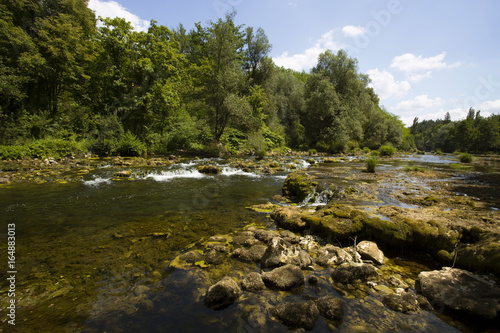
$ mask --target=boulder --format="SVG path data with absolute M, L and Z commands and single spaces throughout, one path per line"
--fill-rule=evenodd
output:
M 285 325 L 290 328 L 294 329 L 301 328 L 307 330 L 313 330 L 317 320 L 319 316 L 319 311 L 314 301 L 307 301 L 305 302 L 295 302 L 283 303 L 278 305 L 271 309 L 271 314 L 277 319 Z
M 233 251 L 232 256 L 236 258 L 238 258 L 245 261 L 256 262 L 260 262 L 262 258 L 262 257 L 267 249 L 267 247 L 263 245 L 254 245 L 248 249 L 244 248 L 239 248 Z
M 332 277 L 335 282 L 339 282 L 343 284 L 347 284 L 362 283 L 369 281 L 378 280 L 379 276 L 377 270 L 374 266 L 370 264 L 358 263 L 343 263 L 334 270 L 332 274 Z
M 277 226 L 288 230 L 297 231 L 301 231 L 306 230 L 308 226 L 306 222 L 301 219 L 301 210 L 297 207 L 283 206 L 285 207 L 280 207 L 274 210 L 275 211 L 271 214 L 271 218 L 276 222 Z
M 216 284 L 211 286 L 208 290 L 206 294 L 204 302 L 207 307 L 217 310 L 228 306 L 232 304 L 239 298 L 241 294 L 241 290 L 237 283 L 231 278 L 226 276 Z
M 122 178 L 127 178 L 131 177 L 132 173 L 130 170 L 125 170 L 127 171 L 119 171 L 114 174 L 115 177 Z
M 277 236 L 276 235 L 276 234 L 270 231 L 261 229 L 257 229 L 254 233 L 254 237 L 259 240 L 266 244 L 272 239 Z
M 461 269 L 451 268 L 446 267 L 441 270 L 420 272 L 416 285 L 416 289 L 426 297 L 432 304 L 445 307 L 453 310 L 460 311 L 477 316 L 491 319 L 496 318 L 500 308 L 500 288 L 497 287 L 494 282 L 486 278 Z
M 316 263 L 322 266 L 329 267 L 327 266 L 337 265 L 341 264 L 345 262 L 352 262 L 354 258 L 350 254 L 343 249 L 332 245 L 323 246 L 319 251 L 318 257 L 316 259 Z
M 278 237 L 271 240 L 262 258 L 261 263 L 264 268 L 267 268 L 281 266 L 288 264 L 292 264 L 304 268 L 312 264 L 312 260 L 310 256 L 306 251 L 302 250 Z
M 207 264 L 218 265 L 222 263 L 226 257 L 225 253 L 217 251 L 218 250 L 212 249 L 205 254 L 205 263 Z
M 262 273 L 262 279 L 267 286 L 274 289 L 283 290 L 287 290 L 299 287 L 305 284 L 305 277 L 302 271 L 299 267 L 290 264 L 285 266 L 279 267 L 269 272 Z
M 404 313 L 413 312 L 420 312 L 420 304 L 416 294 L 408 292 L 402 292 L 400 293 L 391 293 L 383 297 L 383 301 L 387 307 L 395 311 Z
M 222 171 L 220 167 L 212 165 L 200 165 L 202 166 L 198 166 L 198 170 L 200 173 L 207 174 L 220 174 Z
M 334 321 L 341 320 L 344 315 L 344 305 L 342 300 L 334 296 L 325 296 L 316 300 L 316 304 L 322 317 L 328 320 Z
M 180 256 L 180 259 L 189 263 L 194 263 L 200 261 L 201 261 L 205 258 L 203 256 L 200 252 L 194 251 L 190 251 Z
M 383 252 L 379 249 L 376 243 L 368 241 L 361 241 L 356 247 L 357 251 L 361 256 L 362 259 L 366 260 L 370 260 L 377 264 L 382 265 L 384 262 L 384 256 Z
M 241 285 L 243 290 L 254 292 L 260 291 L 264 289 L 265 285 L 260 274 L 256 272 L 253 272 L 249 274 L 242 280 Z

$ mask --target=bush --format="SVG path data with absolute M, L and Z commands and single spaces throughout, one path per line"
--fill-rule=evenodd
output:
M 311 156 L 317 154 L 317 150 L 315 149 L 311 149 L 307 152 L 309 152 L 309 156 L 310 154 Z
M 460 162 L 465 163 L 472 163 L 474 158 L 473 155 L 466 153 L 462 153 L 464 154 L 461 154 L 459 158 L 460 158 Z
M 380 147 L 379 150 L 381 156 L 393 156 L 395 152 L 395 148 L 391 146 L 387 145 L 384 145 Z
M 116 149 L 116 154 L 123 156 L 141 156 L 143 152 L 146 152 L 146 148 L 144 144 L 134 135 L 128 130 L 124 135 L 122 135 Z
M 380 152 L 376 150 L 372 150 L 374 151 L 371 151 L 371 155 L 374 156 L 380 156 Z
M 0 160 L 14 160 L 21 159 L 26 156 L 28 152 L 28 148 L 24 146 L 0 146 Z
M 371 173 L 375 173 L 375 169 L 377 164 L 377 159 L 375 157 L 371 157 L 366 160 L 366 164 L 367 168 L 366 171 Z
M 368 154 L 369 153 L 371 152 L 370 148 L 366 147 L 363 148 L 364 153 Z
M 266 151 L 265 149 L 261 149 L 259 150 L 258 150 L 257 154 L 257 158 L 260 160 L 264 159 L 266 155 Z

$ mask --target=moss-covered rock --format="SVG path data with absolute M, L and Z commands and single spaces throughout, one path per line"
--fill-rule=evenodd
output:
M 286 179 L 282 189 L 284 196 L 289 199 L 295 202 L 301 202 L 316 188 L 318 184 L 314 177 L 306 172 L 302 171 L 298 171 L 289 174 Z
M 200 165 L 202 166 L 198 166 L 198 170 L 200 173 L 207 174 L 220 174 L 222 171 L 220 167 L 212 165 Z

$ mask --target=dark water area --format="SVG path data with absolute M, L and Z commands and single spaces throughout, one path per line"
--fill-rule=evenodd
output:
M 252 173 L 233 168 L 221 160 L 204 160 L 182 163 L 167 167 L 132 169 L 132 179 L 118 180 L 113 178 L 114 168 L 104 165 L 85 175 L 83 181 L 64 184 L 52 183 L 39 184 L 19 183 L 0 188 L 1 238 L 6 240 L 8 225 L 15 224 L 16 242 L 16 327 L 10 326 L 4 331 L 23 332 L 248 332 L 257 330 L 250 323 L 252 310 L 232 306 L 221 311 L 213 311 L 192 299 L 201 299 L 207 276 L 170 268 L 170 262 L 180 252 L 190 248 L 214 235 L 235 233 L 250 225 L 272 229 L 274 225 L 267 215 L 249 210 L 248 206 L 267 203 L 274 196 L 280 194 L 287 172 L 270 175 Z M 347 302 L 348 320 L 351 315 L 366 321 L 381 315 L 397 322 L 405 322 L 405 315 L 387 311 L 376 298 L 366 298 L 367 306 L 361 307 L 358 302 Z M 452 332 L 456 330 L 431 313 L 426 312 L 408 324 L 408 331 L 418 331 L 418 326 L 424 321 L 429 328 Z M 201 175 L 196 168 L 201 162 L 221 165 L 222 175 Z M 441 159 L 434 161 L 411 160 L 381 164 L 381 168 L 395 168 L 414 163 L 448 165 Z M 309 290 L 300 297 L 318 297 L 327 293 L 338 295 L 331 285 L 321 290 Z M 7 268 L 0 271 L 2 303 L 7 304 Z M 288 328 L 278 323 L 272 323 L 266 328 L 276 332 L 287 332 Z M 294 296 L 267 291 L 275 299 L 281 301 Z M 328 331 L 326 323 L 318 322 L 315 332 Z M 304 160 L 289 160 L 299 168 L 307 165 Z M 220 267 L 220 274 L 238 269 L 238 267 Z M 261 295 L 249 295 L 257 304 L 262 303 Z M 6 242 L 2 241 L 0 251 L 7 253 Z M 4 306 L 0 312 L 2 320 L 8 314 Z

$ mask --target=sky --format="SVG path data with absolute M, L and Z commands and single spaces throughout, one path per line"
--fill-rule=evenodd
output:
M 350 57 L 358 59 L 359 73 L 369 74 L 372 86 L 386 110 L 400 117 L 405 124 L 411 125 L 416 116 L 421 121 L 425 119 L 443 119 L 448 111 L 452 120 L 460 120 L 465 118 L 470 107 L 481 111 L 482 117 L 500 113 L 500 0 L 359 0 L 353 1 L 335 0 L 160 0 L 88 0 L 88 6 L 100 17 L 125 17 L 137 31 L 147 31 L 151 19 L 162 25 L 175 29 L 181 22 L 188 31 L 199 21 L 204 27 L 211 21 L 217 20 L 233 9 L 237 12 L 235 20 L 237 24 L 263 28 L 273 46 L 270 55 L 276 65 L 308 72 L 317 64 L 318 55 L 329 49 L 335 52 L 343 48 Z

